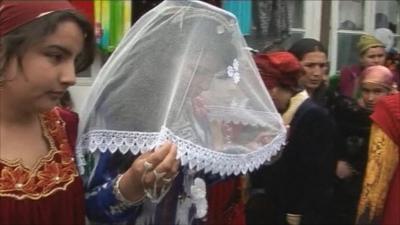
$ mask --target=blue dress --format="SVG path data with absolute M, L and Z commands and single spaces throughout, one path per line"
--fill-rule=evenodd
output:
M 129 167 L 135 156 L 129 156 L 118 153 L 112 154 L 108 152 L 102 153 L 98 152 L 87 157 L 88 167 L 95 165 L 91 173 L 86 176 L 86 203 L 87 217 L 92 223 L 99 224 L 158 224 L 180 224 L 184 225 L 189 224 L 201 224 L 203 220 L 195 218 L 196 209 L 190 197 L 190 187 L 195 177 L 201 177 L 206 179 L 209 184 L 220 180 L 220 177 L 216 175 L 205 175 L 201 173 L 197 173 L 186 167 L 182 167 L 180 172 L 173 182 L 172 186 L 160 203 L 156 204 L 146 200 L 138 205 L 130 206 L 118 200 L 113 193 L 113 189 L 117 176 Z

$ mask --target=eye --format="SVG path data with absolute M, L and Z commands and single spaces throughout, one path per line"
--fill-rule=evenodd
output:
M 51 61 L 51 62 L 55 63 L 59 63 L 59 62 L 63 61 L 64 57 L 65 56 L 61 53 L 57 52 L 48 52 L 44 54 L 47 56 L 45 57 L 48 57 Z
M 371 91 L 369 89 L 363 88 L 360 90 L 364 93 L 369 93 Z
M 385 90 L 383 89 L 375 89 L 372 91 L 376 94 L 380 94 L 385 93 Z
M 328 67 L 328 63 L 322 63 L 318 66 L 320 66 L 320 68 L 327 68 Z

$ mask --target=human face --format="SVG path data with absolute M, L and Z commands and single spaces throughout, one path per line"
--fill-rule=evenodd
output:
M 299 84 L 304 87 L 307 91 L 311 93 L 321 85 L 324 81 L 327 74 L 327 70 L 328 66 L 327 58 L 325 53 L 317 51 L 311 52 L 305 54 L 300 62 L 303 68 L 304 72 L 299 79 Z
M 361 86 L 361 105 L 367 109 L 371 111 L 372 111 L 376 103 L 380 98 L 389 94 L 389 89 L 381 85 L 373 83 L 362 83 Z
M 268 89 L 268 90 L 276 108 L 277 108 L 278 112 L 282 114 L 287 110 L 289 106 L 290 100 L 293 96 L 293 92 L 292 91 L 282 87 L 278 86 Z
M 228 66 L 225 66 L 223 60 L 217 57 L 213 57 L 212 59 L 210 55 L 206 55 L 201 58 L 199 62 L 190 62 L 187 67 L 189 72 L 187 74 L 193 77 L 190 79 L 189 90 L 189 95 L 191 98 L 195 98 L 200 95 L 205 91 L 209 90 L 211 84 L 217 73 L 221 72 Z
M 365 53 L 361 55 L 360 59 L 361 63 L 364 67 L 367 67 L 377 65 L 384 65 L 385 59 L 385 49 L 381 47 L 375 47 L 367 49 Z
M 75 84 L 75 60 L 77 56 L 82 50 L 84 42 L 84 36 L 80 28 L 75 22 L 66 21 L 59 24 L 54 33 L 44 37 L 42 41 L 28 48 L 22 57 L 19 64 L 16 57 L 12 58 L 6 68 L 5 73 L 5 77 L 6 81 L 3 89 L 4 100 L 11 104 L 19 107 L 23 106 L 27 110 L 42 112 L 49 110 L 59 104 L 59 100 L 63 95 L 68 87 Z

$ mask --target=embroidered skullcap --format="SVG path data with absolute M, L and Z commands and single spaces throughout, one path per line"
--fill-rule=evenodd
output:
M 360 78 L 360 82 L 363 83 L 372 83 L 376 84 L 381 85 L 389 89 L 393 87 L 394 82 L 393 77 L 394 79 L 393 73 L 387 68 L 383 66 L 379 65 L 375 66 L 371 66 L 365 69 L 362 73 Z
M 357 42 L 357 47 L 359 51 L 359 54 L 362 54 L 370 48 L 376 47 L 380 47 L 385 48 L 384 44 L 376 38 L 374 36 L 370 35 L 362 35 L 360 38 L 358 44 Z
M 322 45 L 322 43 L 314 39 L 310 38 L 303 38 L 296 42 L 289 48 L 288 52 L 292 53 L 298 60 L 301 60 L 304 56 L 306 54 L 310 52 L 322 52 L 326 54 L 327 54 L 326 48 Z
M 69 10 L 74 10 L 73 6 L 66 0 L 50 0 L 44 1 L 40 0 L 18 1 L 6 0 L 2 0 L 0 3 L 0 37 L 14 30 L 19 27 L 32 21 L 43 16 L 56 11 Z
M 257 66 L 259 70 L 264 83 L 268 89 L 270 89 L 278 85 L 282 87 L 289 88 L 297 92 L 300 88 L 298 84 L 298 77 L 302 70 L 302 66 L 301 65 L 294 55 L 288 52 L 273 52 L 271 53 L 259 54 L 254 57 Z

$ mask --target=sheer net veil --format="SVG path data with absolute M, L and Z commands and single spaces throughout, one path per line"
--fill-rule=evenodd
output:
M 187 165 L 192 169 L 224 175 L 246 173 L 269 161 L 277 154 L 285 140 L 286 132 L 282 121 L 259 77 L 259 73 L 240 31 L 236 18 L 230 13 L 200 1 L 172 1 L 166 0 L 143 16 L 129 31 L 101 70 L 94 83 L 81 113 L 80 136 L 77 147 L 78 163 L 82 171 L 85 164 L 84 155 L 99 152 L 115 152 L 139 154 L 152 149 L 168 138 L 178 145 L 178 155 L 183 165 Z

